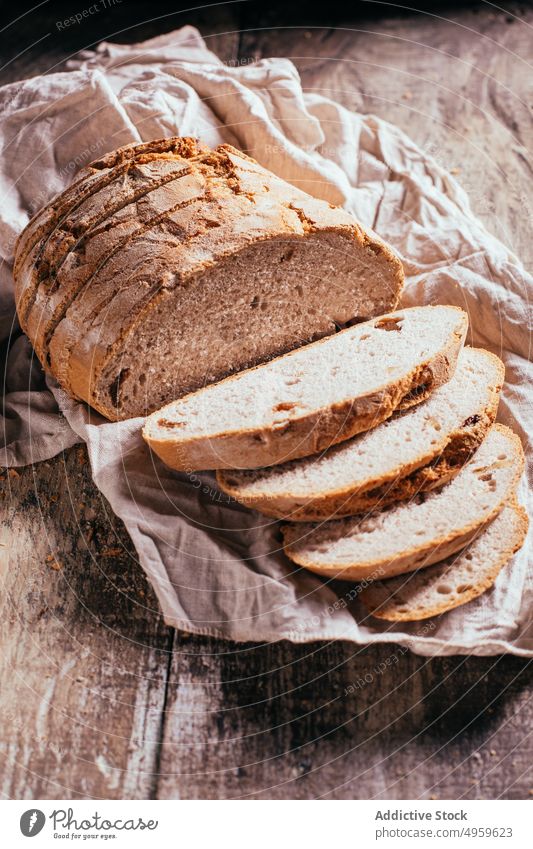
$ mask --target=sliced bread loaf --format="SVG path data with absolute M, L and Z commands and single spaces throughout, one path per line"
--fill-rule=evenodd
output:
M 528 519 L 524 508 L 513 503 L 505 506 L 499 514 L 475 539 L 466 549 L 434 565 L 410 574 L 371 583 L 359 596 L 373 617 L 390 621 L 416 621 L 440 614 L 473 600 L 492 586 L 502 568 L 522 545 L 528 528 Z
M 506 427 L 497 424 L 493 426 L 474 456 L 451 482 L 438 491 L 420 494 L 408 502 L 403 502 L 376 514 L 321 523 L 285 525 L 283 529 L 285 551 L 289 558 L 301 566 L 328 577 L 355 581 L 370 577 L 377 579 L 404 573 L 430 565 L 454 553 L 469 543 L 481 529 L 491 522 L 513 494 L 524 464 L 523 450 L 519 438 Z
M 242 503 L 269 516 L 294 521 L 313 521 L 352 515 L 376 509 L 444 484 L 454 476 L 481 442 L 496 416 L 500 390 L 504 379 L 504 365 L 498 357 L 482 349 L 464 348 L 460 355 L 455 373 L 449 382 L 435 390 L 426 401 L 392 418 L 375 428 L 333 447 L 324 454 L 258 470 L 220 470 L 216 476 L 221 489 Z
M 315 453 L 376 425 L 388 418 L 394 411 L 422 401 L 432 391 L 452 377 L 467 328 L 467 315 L 457 307 L 433 306 L 411 308 L 357 325 L 265 364 L 209 386 L 161 409 L 147 419 L 143 435 L 151 447 L 172 469 L 186 470 L 268 466 Z
M 347 211 L 310 196 L 266 170 L 259 163 L 227 144 L 212 150 L 191 137 L 165 139 L 120 149 L 85 167 L 73 185 L 48 204 L 29 224 L 17 243 L 14 272 L 19 319 L 42 363 L 70 394 L 87 401 L 111 420 L 143 415 L 165 403 L 227 375 L 334 332 L 339 325 L 368 318 L 396 307 L 404 276 L 400 260 L 374 233 L 365 230 Z

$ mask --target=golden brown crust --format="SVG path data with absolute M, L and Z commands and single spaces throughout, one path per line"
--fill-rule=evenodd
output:
M 185 138 L 170 138 L 137 145 L 131 144 L 117 149 L 90 163 L 80 171 L 73 182 L 60 194 L 34 215 L 26 227 L 18 237 L 15 248 L 14 275 L 18 278 L 21 264 L 26 260 L 31 250 L 38 244 L 39 254 L 46 246 L 55 229 L 62 224 L 63 220 L 83 204 L 86 200 L 113 181 L 115 181 L 130 170 L 133 164 L 150 161 L 156 158 L 167 158 L 175 156 L 181 158 L 190 158 L 208 149 L 199 145 L 196 139 Z
M 15 279 L 18 288 L 17 307 L 21 325 L 32 340 L 37 354 L 44 365 L 48 367 L 48 348 L 55 329 L 70 304 L 89 284 L 97 268 L 92 258 L 85 264 L 88 240 L 96 237 L 105 248 L 106 236 L 113 218 L 123 219 L 123 209 L 132 208 L 133 225 L 123 242 L 138 235 L 145 227 L 140 203 L 142 198 L 189 172 L 191 161 L 206 155 L 209 149 L 189 139 L 175 139 L 119 149 L 116 153 L 87 167 L 85 178 L 73 193 L 68 188 L 57 201 L 42 210 L 43 222 L 39 228 L 39 238 L 28 251 L 21 245 L 17 251 Z M 91 202 L 94 208 L 92 217 L 83 213 Z M 154 170 L 150 177 L 145 172 L 150 166 Z M 117 252 L 114 244 L 109 256 Z

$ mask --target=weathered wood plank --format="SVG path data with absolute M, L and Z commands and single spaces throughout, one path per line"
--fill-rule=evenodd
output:
M 394 646 L 360 650 L 348 644 L 293 646 L 286 643 L 263 647 L 222 646 L 214 641 L 178 640 L 172 658 L 165 719 L 158 794 L 159 798 L 400 798 L 522 798 L 528 794 L 533 745 L 528 733 L 533 711 L 526 686 L 532 682 L 523 661 L 507 658 L 424 660 Z
M 157 603 L 137 563 L 130 540 L 90 481 L 85 449 L 80 447 L 49 463 L 3 478 L 0 508 L 3 546 L 0 550 L 2 592 L 0 674 L 0 713 L 2 717 L 0 790 L 4 796 L 19 798 L 44 797 L 145 797 L 152 793 L 171 633 L 162 623 Z

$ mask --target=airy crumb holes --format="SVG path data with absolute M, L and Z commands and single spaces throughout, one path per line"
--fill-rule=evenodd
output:
M 375 327 L 376 329 L 380 329 L 386 331 L 394 331 L 398 332 L 401 331 L 403 316 L 398 316 L 396 317 L 388 317 L 376 322 Z
M 272 408 L 275 412 L 282 411 L 289 411 L 295 408 L 297 404 L 293 402 L 281 402 Z

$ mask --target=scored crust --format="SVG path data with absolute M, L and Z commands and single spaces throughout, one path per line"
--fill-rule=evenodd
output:
M 85 262 L 88 245 L 93 238 L 104 245 L 123 222 L 125 210 L 131 210 L 131 225 L 118 245 L 113 245 L 98 262 L 103 264 L 131 239 L 135 239 L 146 229 L 141 205 L 144 198 L 189 173 L 191 164 L 209 154 L 209 149 L 195 144 L 192 139 L 172 139 L 140 146 L 124 148 L 105 159 L 88 166 L 85 182 L 72 196 L 68 188 L 61 196 L 54 213 L 46 216 L 47 206 L 43 212 L 43 225 L 48 229 L 17 264 L 16 278 L 21 292 L 17 299 L 20 324 L 32 340 L 38 357 L 49 366 L 49 345 L 56 328 L 69 306 L 90 284 L 99 267 Z M 84 211 L 92 200 L 95 208 L 91 217 Z M 152 174 L 145 171 L 150 165 L 155 169 Z M 110 227 L 115 218 L 115 227 Z
M 360 598 L 370 614 L 376 618 L 388 621 L 417 621 L 439 615 L 477 598 L 492 586 L 501 570 L 522 546 L 528 529 L 529 522 L 527 511 L 513 500 L 486 529 L 462 552 L 408 576 L 402 576 L 383 581 L 374 581 L 362 590 Z M 493 546 L 493 560 L 488 565 L 484 556 L 480 574 L 473 573 L 471 579 L 456 586 L 457 577 L 465 567 L 472 572 L 470 565 L 475 559 L 478 549 L 485 543 L 484 537 L 496 530 L 497 523 L 503 524 L 501 533 L 508 535 L 499 551 Z M 437 602 L 417 604 L 416 595 L 419 585 L 425 590 L 432 587 L 441 597 Z
M 71 184 L 32 217 L 16 241 L 14 269 L 17 274 L 20 266 L 25 261 L 32 249 L 38 244 L 39 252 L 44 251 L 47 245 L 47 241 L 57 227 L 62 225 L 65 219 L 102 188 L 115 181 L 126 173 L 140 160 L 146 161 L 152 158 L 175 156 L 187 158 L 197 155 L 200 151 L 199 143 L 192 138 L 174 138 L 158 140 L 138 145 L 130 144 L 117 149 L 88 164 L 80 170 Z

